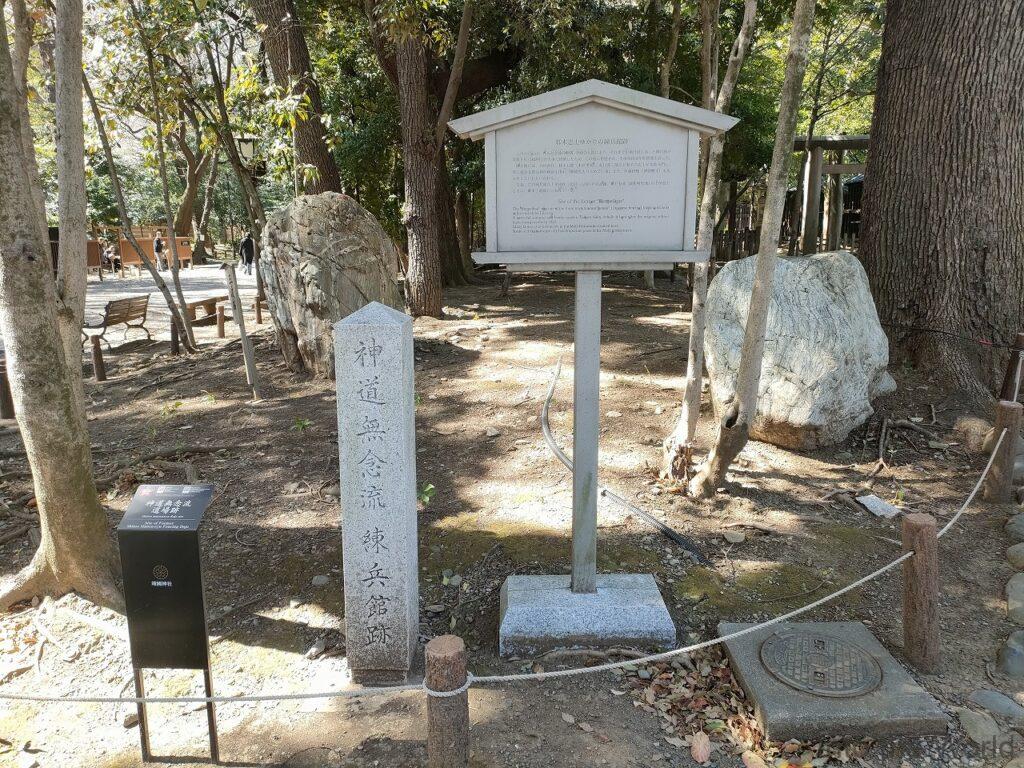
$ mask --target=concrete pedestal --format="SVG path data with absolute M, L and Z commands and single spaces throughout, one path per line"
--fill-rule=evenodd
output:
M 597 576 L 595 593 L 573 593 L 570 588 L 570 576 L 550 575 L 510 576 L 502 587 L 500 601 L 499 651 L 501 655 L 531 656 L 557 648 L 594 647 L 634 647 L 655 649 L 675 647 L 676 629 L 653 576 L 649 574 L 606 574 Z

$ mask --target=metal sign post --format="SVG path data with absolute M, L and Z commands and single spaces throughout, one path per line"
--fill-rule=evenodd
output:
M 136 696 L 145 698 L 143 669 L 151 668 L 202 669 L 204 676 L 205 696 L 213 697 L 203 579 L 201 567 L 199 529 L 204 512 L 212 500 L 213 485 L 140 485 L 117 529 L 123 576 L 126 608 Z M 153 762 L 145 703 L 138 702 L 138 713 L 143 762 Z M 206 704 L 211 757 L 214 762 L 220 761 L 214 702 Z

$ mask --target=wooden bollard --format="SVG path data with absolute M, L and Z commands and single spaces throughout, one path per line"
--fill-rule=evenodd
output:
M 217 321 L 216 319 L 217 327 L 217 334 L 219 338 L 225 338 L 225 307 L 222 305 L 217 305 L 216 313 Z
M 1024 406 L 1017 402 L 1002 400 L 996 406 L 994 432 L 996 441 L 1005 428 L 1006 432 L 997 451 L 990 470 L 983 483 L 982 495 L 986 501 L 1004 503 L 1012 501 L 1014 468 L 1019 440 L 1019 433 Z
M 180 346 L 178 326 L 173 317 L 171 318 L 170 340 L 170 353 L 173 357 L 180 353 Z
M 262 324 L 262 299 L 257 296 L 254 306 L 255 312 L 255 320 L 256 324 Z
M 938 671 L 940 663 L 940 645 L 938 615 L 938 542 L 935 518 L 930 515 L 921 513 L 910 513 L 903 518 L 902 529 L 902 543 L 904 552 L 913 551 L 915 555 L 903 563 L 903 623 L 904 651 L 907 658 L 919 671 L 930 674 Z
M 92 363 L 94 379 L 101 382 L 107 379 L 101 346 L 101 341 L 98 335 L 91 335 L 92 357 Z
M 428 727 L 427 747 L 429 768 L 466 768 L 469 763 L 469 721 L 468 691 L 451 697 L 428 697 L 427 705 Z M 466 652 L 464 640 L 454 635 L 444 635 L 428 642 L 425 649 L 425 681 L 428 688 L 435 691 L 453 691 L 464 685 L 467 679 Z

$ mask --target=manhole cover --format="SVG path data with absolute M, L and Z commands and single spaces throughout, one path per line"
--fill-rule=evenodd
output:
M 762 644 L 760 654 L 763 665 L 773 676 L 792 688 L 820 696 L 833 697 L 855 697 L 871 692 L 882 682 L 882 669 L 873 657 L 860 647 L 825 634 L 809 631 L 786 631 L 774 634 Z

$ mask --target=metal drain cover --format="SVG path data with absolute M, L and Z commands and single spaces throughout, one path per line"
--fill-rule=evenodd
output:
M 882 670 L 877 661 L 867 652 L 856 645 L 819 632 L 791 630 L 774 633 L 761 645 L 760 654 L 762 664 L 774 677 L 794 689 L 825 697 L 850 698 L 867 694 L 879 686 L 882 680 Z

